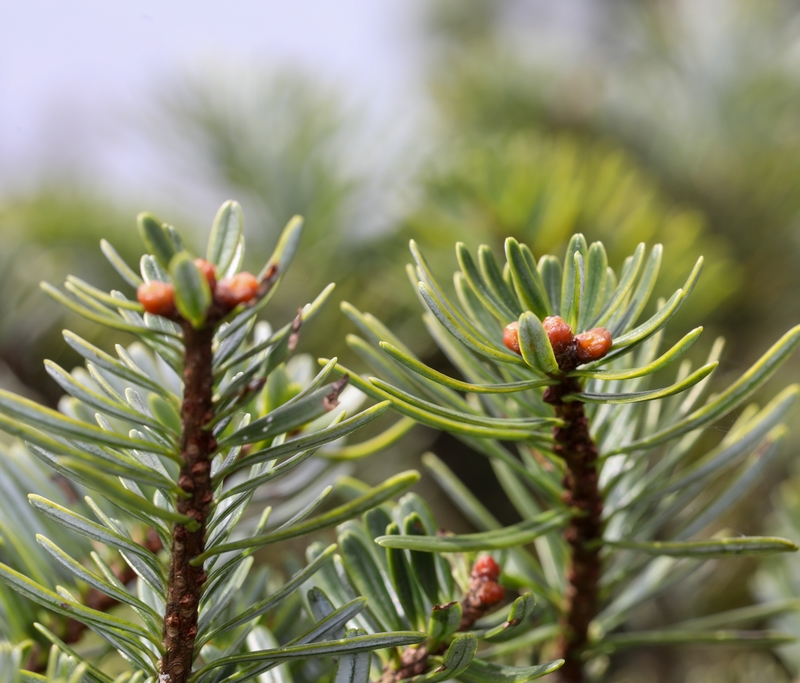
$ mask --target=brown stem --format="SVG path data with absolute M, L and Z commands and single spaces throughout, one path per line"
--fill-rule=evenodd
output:
M 178 484 L 186 495 L 178 498 L 177 511 L 196 521 L 190 528 L 176 523 L 173 533 L 163 635 L 165 653 L 160 662 L 159 683 L 185 683 L 192 673 L 200 597 L 207 577 L 202 565 L 194 568 L 190 562 L 204 551 L 206 526 L 213 495 L 211 484 L 211 455 L 216 447 L 216 441 L 210 429 L 205 429 L 213 417 L 213 358 L 212 343 L 217 324 L 237 306 L 214 299 L 206 312 L 204 327 L 196 330 L 175 311 L 169 318 L 182 326 L 184 342 L 184 395 L 181 411 L 181 434 L 180 449 L 182 461 Z M 261 278 L 256 296 L 244 304 L 244 308 L 255 306 L 269 291 L 280 275 L 277 264 L 271 264 Z M 85 605 L 100 611 L 106 611 L 117 604 L 116 600 L 95 589 L 90 589 L 85 598 Z M 70 644 L 78 641 L 87 627 L 84 623 L 69 619 L 61 639 Z M 36 643 L 28 660 L 27 670 L 41 672 L 48 662 L 42 660 L 42 648 Z M 151 528 L 143 545 L 154 553 L 162 549 L 161 540 Z M 299 312 L 292 326 L 289 345 L 292 350 L 297 343 L 303 315 Z M 115 573 L 123 585 L 135 580 L 135 573 L 127 566 Z M 339 393 L 347 382 L 346 376 L 326 398 L 334 408 Z M 75 492 L 64 478 L 56 480 L 64 489 L 68 500 L 75 499 Z M 260 388 L 260 384 L 243 389 L 241 400 Z
M 564 502 L 582 513 L 573 517 L 563 536 L 570 547 L 570 565 L 564 613 L 561 620 L 563 634 L 558 645 L 558 656 L 566 661 L 559 671 L 560 680 L 566 683 L 583 683 L 585 679 L 581 654 L 588 641 L 589 626 L 597 611 L 598 584 L 601 571 L 600 546 L 595 542 L 602 538 L 603 526 L 602 520 L 603 500 L 598 486 L 597 459 L 597 448 L 590 435 L 583 404 L 579 402 L 563 402 L 564 395 L 582 391 L 576 379 L 563 379 L 561 384 L 548 388 L 543 399 L 554 406 L 556 415 L 565 422 L 564 426 L 553 429 L 556 442 L 554 453 L 564 459 L 567 469 L 563 482 L 565 490 L 563 496 Z
M 182 322 L 185 348 L 184 367 L 184 398 L 181 410 L 182 434 L 180 447 L 183 461 L 178 484 L 189 496 L 178 498 L 177 511 L 195 520 L 199 526 L 192 531 L 184 525 L 176 524 L 173 531 L 170 568 L 163 634 L 165 653 L 161 661 L 161 675 L 159 680 L 170 683 L 185 683 L 192 673 L 193 653 L 197 632 L 198 610 L 202 587 L 207 578 L 203 566 L 192 566 L 189 562 L 204 551 L 206 524 L 213 495 L 210 474 L 210 457 L 216 446 L 213 434 L 204 427 L 213 417 L 212 394 L 213 385 L 212 368 L 212 345 L 214 326 L 208 320 L 202 329 L 196 330 L 188 323 Z

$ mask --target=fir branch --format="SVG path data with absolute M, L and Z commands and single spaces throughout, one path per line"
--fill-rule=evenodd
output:
M 680 357 L 699 336 L 699 327 L 666 352 L 660 351 L 664 328 L 687 299 L 700 275 L 701 257 L 682 286 L 642 322 L 660 267 L 661 247 L 639 245 L 617 273 L 609 267 L 604 247 L 577 234 L 570 240 L 563 262 L 548 254 L 536 260 L 528 246 L 506 240 L 506 266 L 496 261 L 488 246 L 479 247 L 477 263 L 462 244 L 456 247 L 460 268 L 454 278 L 457 300 L 450 297 L 415 243 L 410 244 L 416 266 L 408 271 L 428 310 L 424 322 L 439 347 L 464 377 L 456 380 L 424 364 L 375 318 L 344 303 L 343 309 L 372 344 L 379 344 L 388 356 L 377 355 L 364 340 L 350 335 L 348 343 L 381 379 L 352 377 L 352 382 L 373 399 L 391 401 L 396 410 L 419 422 L 449 432 L 488 457 L 503 489 L 524 521 L 505 528 L 441 462 L 433 467 L 434 475 L 479 532 L 442 540 L 430 527 L 420 536 L 396 519 L 406 535 L 390 529 L 376 541 L 387 549 L 439 553 L 506 549 L 516 571 L 515 581 L 544 596 L 537 629 L 482 652 L 485 657 L 529 651 L 542 658 L 556 653 L 562 658 L 530 673 L 539 677 L 563 665 L 558 678 L 565 683 L 584 683 L 589 666 L 597 671 L 600 653 L 614 652 L 615 630 L 624 627 L 632 611 L 690 575 L 708 558 L 796 551 L 797 545 L 785 539 L 756 537 L 711 540 L 693 537 L 744 495 L 777 452 L 786 430 L 780 423 L 798 390 L 790 387 L 766 407 L 747 406 L 720 444 L 696 458 L 700 432 L 744 403 L 800 344 L 800 326 L 789 331 L 731 386 L 706 399 L 707 380 L 717 366 L 720 344 L 715 343 L 706 362 L 693 372 L 685 361 L 670 384 L 660 385 L 661 371 Z M 780 640 L 772 633 L 756 638 L 707 631 L 700 640 L 773 646 Z M 476 659 L 464 680 L 506 675 L 503 668 Z M 404 609 L 416 612 L 398 559 L 396 584 L 405 591 Z M 631 638 L 630 643 L 677 642 L 654 631 Z M 410 675 L 419 673 L 420 649 L 400 661 Z M 712 478 L 721 485 L 706 493 L 696 510 L 689 509 Z M 452 639 L 453 660 L 468 651 L 466 641 Z M 535 540 L 535 554 L 522 546 Z M 681 401 L 668 398 L 686 391 Z
M 300 325 L 314 316 L 331 291 L 331 286 L 300 310 L 296 319 L 273 334 L 267 323 L 256 323 L 256 317 L 270 297 L 297 248 L 303 222 L 293 218 L 259 276 L 238 270 L 243 253 L 241 210 L 235 202 L 225 202 L 216 217 L 205 261 L 190 254 L 175 229 L 146 214 L 139 215 L 139 229 L 150 253 L 141 258 L 142 277 L 125 278 L 137 288 L 136 302 L 117 292 L 106 293 L 71 277 L 64 286 L 70 296 L 50 286 L 46 291 L 92 320 L 137 334 L 145 346 L 117 347 L 119 360 L 71 334 L 66 338 L 87 361 L 87 370 L 70 373 L 51 363 L 47 368 L 68 395 L 56 412 L 4 391 L 0 407 L 0 427 L 27 442 L 23 458 L 35 456 L 59 475 L 55 485 L 34 467 L 37 495 L 0 497 L 0 576 L 21 598 L 0 590 L 0 631 L 12 630 L 15 642 L 31 635 L 37 640 L 24 680 L 38 679 L 61 661 L 75 669 L 75 680 L 111 683 L 111 678 L 73 648 L 90 628 L 132 666 L 118 681 L 156 680 L 162 683 L 248 679 L 289 660 L 318 656 L 355 657 L 372 650 L 422 642 L 421 632 L 378 633 L 342 640 L 338 631 L 365 607 L 361 598 L 341 609 L 292 620 L 299 633 L 286 647 L 258 619 L 301 588 L 301 581 L 290 581 L 268 595 L 250 556 L 259 548 L 282 537 L 294 538 L 348 520 L 406 489 L 419 478 L 414 471 L 393 477 L 351 502 L 306 520 L 333 488 L 329 485 L 316 492 L 321 470 L 328 483 L 335 469 L 324 461 L 305 463 L 316 449 L 341 438 L 387 411 L 388 402 L 359 413 L 345 378 L 325 385 L 336 360 L 310 381 L 294 382 L 296 373 L 285 361 L 298 342 Z M 86 503 L 97 522 L 73 509 L 85 487 L 124 513 L 117 519 L 87 495 Z M 125 565 L 94 555 L 99 575 L 86 566 L 93 543 L 118 551 Z M 62 548 L 47 537 L 58 532 L 51 522 L 85 539 Z M 0 469 L 15 474 L 13 481 L 31 480 L 23 463 L 7 462 Z M 51 624 L 30 629 L 42 606 L 57 615 Z M 244 513 L 263 497 L 272 503 L 256 521 Z M 274 487 L 273 480 L 304 464 L 310 475 L 300 473 Z M 309 577 L 322 566 L 319 561 L 295 576 Z M 131 607 L 134 613 L 109 614 L 118 603 Z M 29 502 L 44 518 L 44 527 L 30 516 Z M 133 271 L 113 258 L 112 263 L 124 277 Z M 42 532 L 33 540 L 17 530 L 33 528 Z M 250 484 L 238 469 L 251 465 Z M 233 544 L 240 551 L 217 561 Z M 271 516 L 272 505 L 290 502 Z M 277 448 L 286 459 L 276 467 Z M 64 585 L 64 571 L 76 579 Z M 44 640 L 56 648 L 45 654 Z M 212 479 L 212 460 L 220 473 Z M 241 451 L 256 451 L 240 461 Z

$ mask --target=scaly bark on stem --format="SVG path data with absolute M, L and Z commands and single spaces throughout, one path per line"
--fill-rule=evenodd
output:
M 216 446 L 214 435 L 203 427 L 213 418 L 212 392 L 213 388 L 212 363 L 212 345 L 214 326 L 208 320 L 202 329 L 196 330 L 187 322 L 182 322 L 185 348 L 184 367 L 184 397 L 181 409 L 182 436 L 180 446 L 183 462 L 178 481 L 179 485 L 189 496 L 178 499 L 177 510 L 197 521 L 200 528 L 191 532 L 185 525 L 176 524 L 173 531 L 171 558 L 163 634 L 165 653 L 161 660 L 160 681 L 164 683 L 185 683 L 192 672 L 193 654 L 197 631 L 199 602 L 206 574 L 202 566 L 193 567 L 189 562 L 204 551 L 206 526 L 213 494 L 211 487 L 210 456 Z
M 585 679 L 581 651 L 587 645 L 589 625 L 597 612 L 598 585 L 601 571 L 600 546 L 592 542 L 602 539 L 603 527 L 602 519 L 603 501 L 598 485 L 597 448 L 590 435 L 588 422 L 582 402 L 564 402 L 563 397 L 567 394 L 580 392 L 581 386 L 576 379 L 563 379 L 560 384 L 549 388 L 543 399 L 554 406 L 556 415 L 565 422 L 565 426 L 553 429 L 556 442 L 554 453 L 564 459 L 567 469 L 563 482 L 565 490 L 563 496 L 564 502 L 583 513 L 572 518 L 564 536 L 570 548 L 570 564 L 565 609 L 561 622 L 563 633 L 558 645 L 558 656 L 566 661 L 558 673 L 563 683 L 582 683 Z

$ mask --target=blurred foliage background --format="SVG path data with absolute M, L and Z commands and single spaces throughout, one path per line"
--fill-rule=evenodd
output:
M 404 272 L 409 237 L 418 241 L 438 274 L 455 269 L 454 243 L 488 244 L 498 251 L 509 234 L 530 245 L 535 254 L 561 253 L 573 231 L 605 242 L 613 261 L 640 241 L 665 243 L 663 292 L 679 287 L 698 254 L 707 257 L 705 274 L 681 318 L 706 327 L 707 346 L 718 332 L 730 341 L 722 371 L 739 372 L 800 317 L 800 21 L 800 6 L 787 0 L 609 0 L 576 4 L 568 40 L 538 4 L 517 0 L 435 0 L 418 28 L 432 114 L 415 149 L 387 149 L 379 131 L 365 131 L 357 109 L 346 106 L 340 93 L 319 86 L 312 75 L 290 69 L 252 68 L 244 72 L 209 67 L 175 75 L 170 86 L 154 93 L 136 131 L 168 151 L 177 172 L 240 200 L 246 212 L 249 267 L 256 270 L 267 257 L 278 230 L 297 212 L 307 219 L 304 243 L 271 311 L 278 323 L 294 317 L 297 301 L 310 301 L 327 282 L 337 281 L 336 298 L 376 314 L 421 355 L 434 353 L 419 320 L 419 305 Z M 99 252 L 98 240 L 105 236 L 130 263 L 139 259 L 136 212 L 122 188 L 105 197 L 64 175 L 19 194 L 0 196 L 0 282 L 0 382 L 55 404 L 60 394 L 41 369 L 44 356 L 71 367 L 59 330 L 67 326 L 101 346 L 112 343 L 83 321 L 70 319 L 38 293 L 38 280 L 60 281 L 69 272 L 108 289 L 118 282 Z M 649 650 L 619 661 L 614 681 L 788 681 L 800 671 L 800 658 L 691 649 L 681 651 Z M 696 595 L 691 587 L 640 618 L 649 626 L 677 611 L 700 615 L 709 605 L 733 607 L 751 600 L 753 565 L 742 563 L 720 567 L 713 594 Z M 730 526 L 744 533 L 786 526 L 787 507 L 797 510 L 799 485 L 783 485 L 778 523 L 770 519 L 770 492 L 787 471 L 779 471 L 731 514 Z M 343 337 L 352 330 L 333 305 L 302 334 L 302 349 L 316 355 L 347 357 Z M 491 501 L 488 465 L 443 436 L 431 447 Z M 396 457 L 365 465 L 380 472 L 399 469 L 398 458 L 413 461 L 430 436 L 421 436 L 396 449 Z M 785 593 L 800 585 L 800 560 L 780 567 Z M 192 228 L 181 206 L 173 206 L 161 219 Z M 797 379 L 800 363 L 796 358 L 780 380 Z M 765 579 L 759 579 L 761 593 L 777 590 Z M 499 500 L 492 502 L 499 515 L 510 515 Z M 445 359 L 427 356 L 425 361 L 443 366 Z

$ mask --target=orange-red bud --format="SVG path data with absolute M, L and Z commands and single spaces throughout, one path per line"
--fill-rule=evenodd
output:
M 194 262 L 197 268 L 199 269 L 206 279 L 213 293 L 216 285 L 216 269 L 215 265 L 205 260 L 206 259 L 197 258 Z
M 570 327 L 560 316 L 548 316 L 541 322 L 544 328 L 554 352 L 556 356 L 560 356 L 569 350 L 574 338 Z
M 165 283 L 158 281 L 152 281 L 144 283 L 137 288 L 137 300 L 143 305 L 145 312 L 155 315 L 170 317 L 175 314 L 175 294 L 173 284 Z
M 515 353 L 520 354 L 519 335 L 518 329 L 519 325 L 516 320 L 505 327 L 503 331 L 503 342 L 505 346 Z
M 233 308 L 238 305 L 250 301 L 258 294 L 259 282 L 255 276 L 247 272 L 241 272 L 229 278 L 224 278 L 217 283 L 215 293 L 215 300 L 219 303 L 229 308 Z
M 612 340 L 611 333 L 605 328 L 600 327 L 591 329 L 576 336 L 576 357 L 580 363 L 586 363 L 603 358 L 608 352 L 612 345 Z
M 501 569 L 497 562 L 489 555 L 483 555 L 476 560 L 472 568 L 471 575 L 474 577 L 483 577 L 492 581 L 496 581 L 500 575 Z
M 496 604 L 503 600 L 505 593 L 504 588 L 493 580 L 489 580 L 480 586 L 477 592 L 477 597 L 480 603 L 487 606 Z

